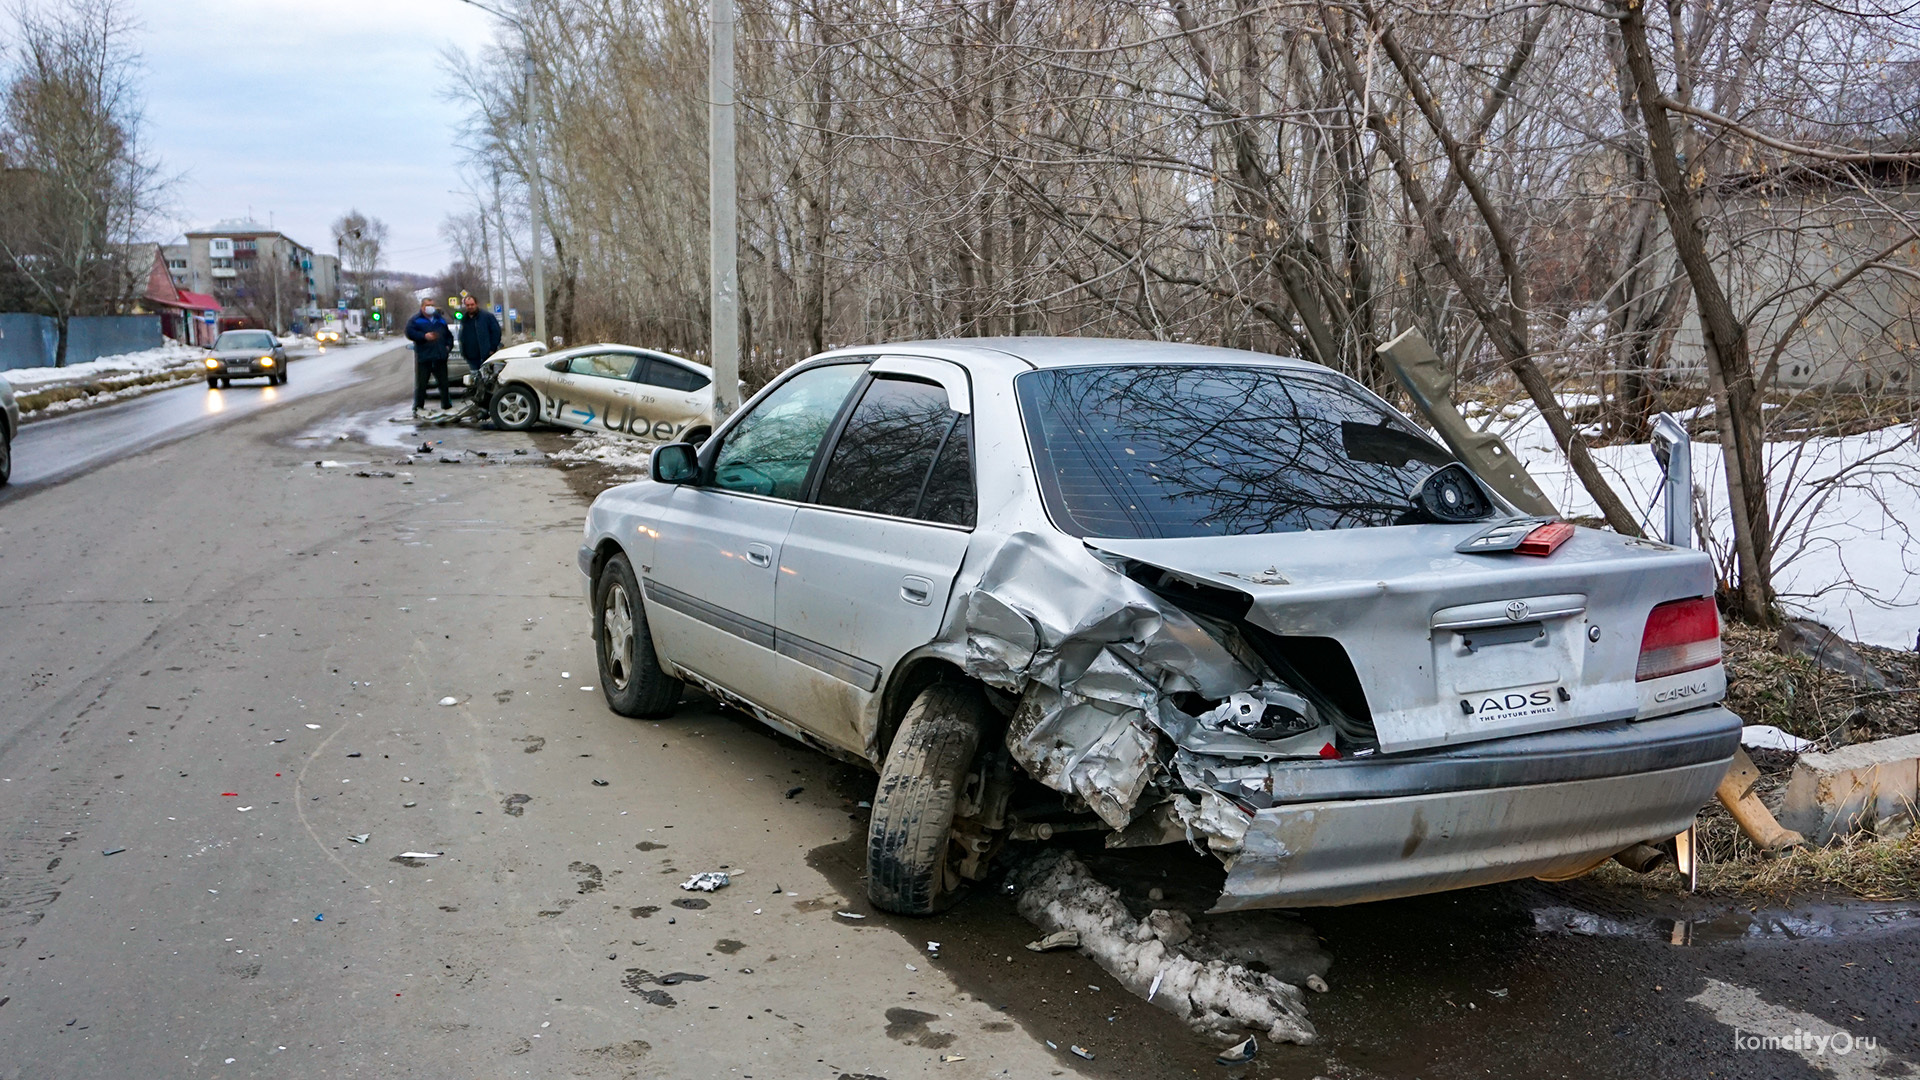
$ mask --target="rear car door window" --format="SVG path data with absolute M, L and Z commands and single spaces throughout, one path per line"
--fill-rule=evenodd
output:
M 568 361 L 568 373 L 573 375 L 624 380 L 631 379 L 636 364 L 640 358 L 633 353 L 590 353 L 573 357 Z
M 711 381 L 700 373 L 665 360 L 655 358 L 650 360 L 643 370 L 635 375 L 637 381 L 672 391 L 689 392 L 705 389 Z
M 797 501 L 802 497 L 810 470 L 852 387 L 865 369 L 862 363 L 828 365 L 803 371 L 782 383 L 727 432 L 714 460 L 712 487 Z
M 973 484 L 969 448 L 970 418 L 951 410 L 946 391 L 937 384 L 896 377 L 877 377 L 870 383 L 845 425 L 825 469 L 816 501 L 821 505 L 971 527 L 973 520 Z

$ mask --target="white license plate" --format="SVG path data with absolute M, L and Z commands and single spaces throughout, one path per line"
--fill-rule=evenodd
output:
M 1559 717 L 1564 704 L 1559 684 L 1548 683 L 1495 690 L 1480 691 L 1460 698 L 1460 709 L 1476 724 L 1506 724 L 1518 721 Z

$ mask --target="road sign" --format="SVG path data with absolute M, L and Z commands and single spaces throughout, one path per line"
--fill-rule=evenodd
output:
M 338 301 L 337 300 L 336 309 L 340 311 L 345 311 L 348 307 L 346 300 L 343 299 Z
M 386 299 L 383 295 L 379 297 L 375 297 L 373 301 L 373 307 L 376 309 L 384 309 L 386 306 Z
M 518 320 L 518 309 L 508 309 L 507 313 L 509 318 L 516 321 Z

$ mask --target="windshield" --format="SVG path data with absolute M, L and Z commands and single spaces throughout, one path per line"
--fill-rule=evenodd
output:
M 214 345 L 215 350 L 246 349 L 271 350 L 274 346 L 274 340 L 270 332 L 257 330 L 229 331 L 219 335 Z
M 1234 535 L 1383 526 L 1399 523 L 1411 510 L 1409 495 L 1434 468 L 1453 462 L 1449 453 L 1349 380 L 1327 373 L 1248 366 L 1114 366 L 1033 371 L 1021 375 L 1015 383 L 1044 498 L 1056 525 L 1074 535 L 1121 539 Z

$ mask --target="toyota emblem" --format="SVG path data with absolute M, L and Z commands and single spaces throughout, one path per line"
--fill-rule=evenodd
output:
M 1509 620 L 1516 622 L 1524 621 L 1530 612 L 1526 602 L 1518 600 L 1508 602 L 1506 606 L 1506 615 Z

